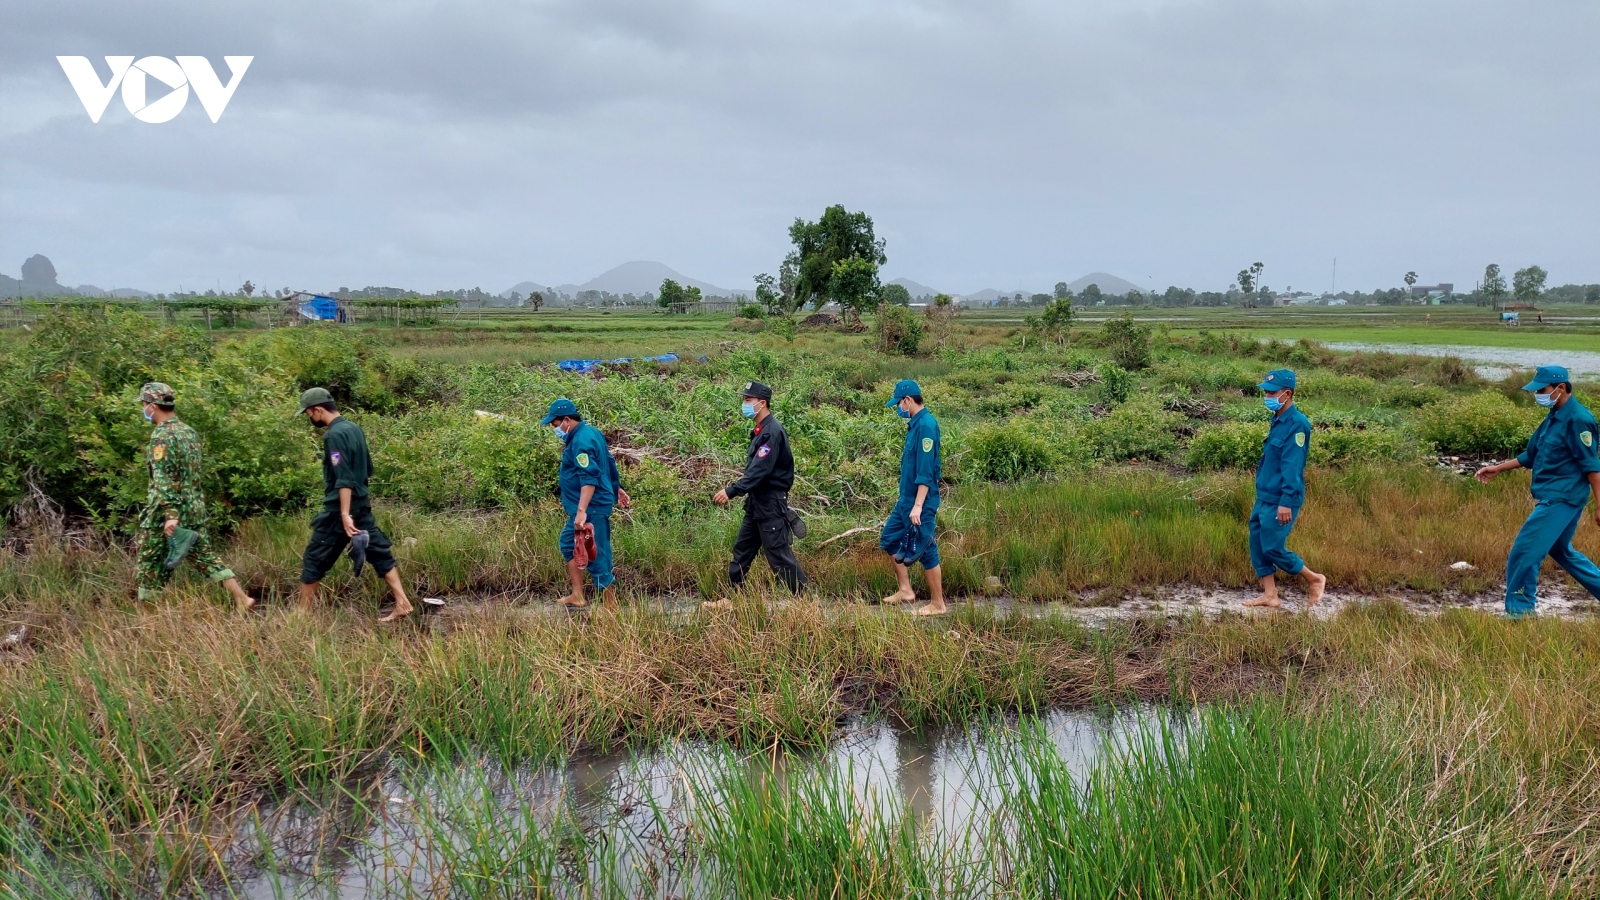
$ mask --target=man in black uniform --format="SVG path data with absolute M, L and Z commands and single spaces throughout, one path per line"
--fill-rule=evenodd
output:
M 353 538 L 366 542 L 364 558 L 387 583 L 395 602 L 394 611 L 378 620 L 387 623 L 406 616 L 413 610 L 399 578 L 389 538 L 378 528 L 372 512 L 368 484 L 373 469 L 363 430 L 340 415 L 333 397 L 325 388 L 311 388 L 303 393 L 299 407 L 315 427 L 325 428 L 322 466 L 325 486 L 324 509 L 312 520 L 312 533 L 303 556 L 299 608 L 310 609 L 315 599 L 318 585 Z
M 771 388 L 759 382 L 749 382 L 744 389 L 741 412 L 756 422 L 747 451 L 747 464 L 743 478 L 714 495 L 713 502 L 722 505 L 741 495 L 746 496 L 744 518 L 737 536 L 729 569 L 730 580 L 735 588 L 740 586 L 758 551 L 764 551 L 770 567 L 793 590 L 798 590 L 806 579 L 793 552 L 787 493 L 794 482 L 794 463 L 786 432 L 770 410 Z

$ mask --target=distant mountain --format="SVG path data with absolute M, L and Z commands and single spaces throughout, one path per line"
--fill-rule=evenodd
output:
M 1094 272 L 1070 283 L 1069 287 L 1076 295 L 1091 284 L 1097 284 L 1102 294 L 1124 295 L 1133 290 L 1146 291 L 1135 284 L 1119 277 L 1103 272 Z
M 20 296 L 21 292 L 21 280 L 0 273 L 0 297 L 9 297 Z
M 935 296 L 942 292 L 934 288 L 906 278 L 897 278 L 888 283 L 904 286 L 913 298 Z
M 500 297 L 509 299 L 510 294 L 515 293 L 524 298 L 534 292 L 546 293 L 552 290 L 549 286 L 529 281 L 525 281 L 517 284 L 499 294 Z
M 1007 291 L 1002 291 L 990 288 L 972 293 L 960 295 L 961 299 L 965 301 L 985 302 L 1003 298 L 1012 298 L 1017 294 L 1021 294 L 1026 301 L 1035 291 L 1023 288 Z
M 753 293 L 753 289 L 729 289 L 688 277 L 661 263 L 652 261 L 631 261 L 615 267 L 581 284 L 564 284 L 549 286 L 530 281 L 521 282 L 504 292 L 501 297 L 512 291 L 525 295 L 531 291 L 553 291 L 571 295 L 590 290 L 607 292 L 615 295 L 657 293 L 663 280 L 669 278 L 686 287 L 699 287 L 705 296 L 746 296 Z

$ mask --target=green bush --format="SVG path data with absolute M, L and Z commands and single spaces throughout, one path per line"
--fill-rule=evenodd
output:
M 1127 402 L 1108 415 L 1088 424 L 1089 438 L 1097 456 L 1103 459 L 1118 461 L 1132 460 L 1153 461 L 1165 460 L 1177 447 L 1176 431 L 1187 421 L 1182 415 L 1164 410 L 1156 398 L 1145 396 Z
M 1432 443 L 1440 453 L 1479 457 L 1508 457 L 1522 450 L 1545 413 L 1537 407 L 1520 407 L 1502 396 L 1491 392 L 1480 392 L 1472 395 L 1454 397 L 1425 406 L 1416 413 L 1415 430 L 1419 439 Z
M 963 471 L 975 480 L 1014 482 L 1028 477 L 1048 474 L 1053 469 L 1054 455 L 1049 444 L 1041 437 L 1022 423 L 1014 422 L 1003 425 L 990 425 L 981 427 L 972 432 L 967 440 L 968 450 L 962 461 Z
M 1114 364 L 1108 363 L 1100 366 L 1097 371 L 1101 384 L 1101 394 L 1108 403 L 1119 404 L 1125 402 L 1131 394 L 1133 383 L 1132 373 Z
M 1204 427 L 1199 430 L 1191 441 L 1185 457 L 1185 466 L 1195 470 L 1214 470 L 1232 468 L 1254 468 L 1260 461 L 1262 448 L 1269 426 L 1264 422 L 1234 422 Z
M 766 311 L 760 304 L 754 303 L 743 303 L 738 309 L 737 316 L 741 318 L 750 319 L 763 319 L 766 315 Z
M 923 321 L 907 307 L 886 303 L 878 309 L 875 326 L 875 344 L 880 352 L 911 356 L 917 353 L 924 331 Z
M 1424 455 L 1421 447 L 1401 430 L 1378 426 L 1359 428 L 1341 428 L 1319 429 L 1314 432 L 1309 460 L 1314 464 L 1372 461 L 1408 462 L 1418 459 Z
M 1003 418 L 1018 412 L 1030 410 L 1038 406 L 1043 398 L 1043 391 L 1037 385 L 1017 383 L 1011 383 L 989 393 L 977 401 L 977 410 L 984 415 Z
M 174 386 L 179 417 L 198 431 L 205 463 L 202 485 L 213 527 L 225 527 L 248 515 L 301 508 L 315 493 L 319 482 L 314 445 L 304 420 L 296 417 L 293 388 L 275 373 L 255 371 L 232 356 L 213 357 L 208 343 L 191 329 L 166 328 L 135 312 L 113 310 L 107 313 L 63 312 L 47 317 L 33 335 L 0 358 L 0 412 L 9 425 L 0 432 L 0 510 L 10 510 L 28 486 L 37 489 L 70 512 L 87 515 L 109 530 L 129 530 L 148 483 L 142 455 L 152 427 L 141 417 L 137 391 L 146 381 L 159 380 Z
M 1115 363 L 1125 369 L 1138 370 L 1149 366 L 1151 359 L 1151 327 L 1133 320 L 1131 314 L 1126 313 L 1119 317 L 1107 319 L 1103 326 L 1105 345 Z
M 373 490 L 379 496 L 406 500 L 426 510 L 504 506 L 554 497 L 560 448 L 554 436 L 532 418 L 484 416 L 464 409 L 428 409 L 400 417 L 369 416 L 358 419 L 371 440 L 374 462 Z

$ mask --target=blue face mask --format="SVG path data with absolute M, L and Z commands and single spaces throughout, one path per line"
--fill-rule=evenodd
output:
M 745 418 L 754 419 L 756 411 L 754 405 L 751 403 L 746 402 L 741 405 L 741 413 Z
M 1267 409 L 1275 413 L 1281 410 L 1283 403 L 1281 399 L 1276 397 L 1265 397 L 1264 404 Z
M 570 437 L 569 433 L 565 432 L 558 426 L 551 425 L 552 429 L 559 440 L 565 443 Z
M 898 416 L 904 419 L 908 419 L 912 416 L 907 410 L 900 406 L 896 406 L 896 411 Z
M 1556 398 L 1553 394 L 1545 393 L 1534 395 L 1535 402 L 1541 407 L 1550 408 L 1554 406 Z
M 153 423 L 153 417 L 147 409 L 143 409 L 142 414 L 148 423 Z

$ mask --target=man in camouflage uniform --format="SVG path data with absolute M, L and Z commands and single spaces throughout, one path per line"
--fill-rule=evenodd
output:
M 201 485 L 202 464 L 200 439 L 192 428 L 177 418 L 173 388 L 163 383 L 150 383 L 143 386 L 140 396 L 144 417 L 155 425 L 146 454 L 149 477 L 148 497 L 140 518 L 136 544 L 138 549 L 137 580 L 139 600 L 152 600 L 172 577 L 165 564 L 169 551 L 168 540 L 180 526 L 198 533 L 198 537 L 186 556 L 209 578 L 220 583 L 231 593 L 240 611 L 250 609 L 256 601 L 243 591 L 232 571 L 216 556 L 209 544 Z

